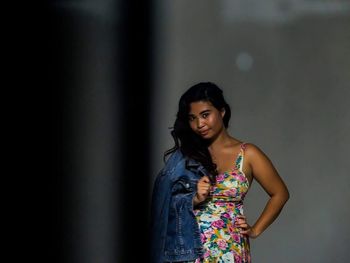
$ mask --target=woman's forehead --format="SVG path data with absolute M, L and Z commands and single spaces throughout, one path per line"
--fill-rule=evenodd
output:
M 212 110 L 214 107 L 211 102 L 207 101 L 196 101 L 198 102 L 194 102 L 190 103 L 190 113 L 199 113 L 204 110 Z

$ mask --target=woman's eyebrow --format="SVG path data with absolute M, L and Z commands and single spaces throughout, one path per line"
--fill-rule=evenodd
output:
M 198 114 L 204 114 L 202 113 L 210 112 L 210 109 L 207 109 L 202 111 Z M 195 116 L 195 115 L 190 113 L 189 116 Z

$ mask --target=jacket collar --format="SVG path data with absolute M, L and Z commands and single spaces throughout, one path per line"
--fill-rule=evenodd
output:
M 207 172 L 203 165 L 197 161 L 193 159 L 186 157 L 186 167 L 191 170 L 194 171 L 198 170 L 204 175 L 208 174 L 207 173 Z
M 189 167 L 197 167 L 202 165 L 197 161 L 193 159 L 186 157 L 186 166 Z

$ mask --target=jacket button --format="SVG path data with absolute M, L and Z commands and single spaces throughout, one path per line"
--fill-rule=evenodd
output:
M 185 187 L 186 185 L 186 188 L 188 188 L 190 187 L 189 183 L 186 183 Z

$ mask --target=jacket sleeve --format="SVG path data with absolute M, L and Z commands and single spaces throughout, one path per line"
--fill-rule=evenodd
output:
M 164 245 L 167 227 L 167 222 L 169 206 L 170 192 L 170 181 L 165 171 L 161 170 L 158 174 L 154 183 L 152 194 L 151 206 L 150 221 L 150 228 L 151 248 L 150 255 L 152 263 L 163 263 L 163 257 Z
M 186 178 L 180 178 L 171 184 L 170 201 L 167 222 L 167 231 L 165 239 L 165 246 L 163 251 L 164 255 L 164 261 L 169 262 L 175 262 L 194 261 L 201 253 L 202 246 L 200 238 L 199 228 L 193 210 L 193 196 L 196 192 L 196 185 L 195 181 L 189 180 Z
M 179 179 L 172 183 L 169 210 L 170 217 L 167 223 L 170 223 L 171 218 L 175 219 L 176 215 L 181 215 L 182 218 L 191 218 L 193 213 L 193 198 L 197 191 L 197 181 L 192 179 L 192 180 L 187 177 L 180 177 Z

